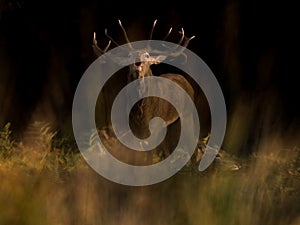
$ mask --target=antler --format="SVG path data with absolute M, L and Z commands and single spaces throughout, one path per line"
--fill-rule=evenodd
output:
M 96 34 L 94 31 L 93 43 L 92 47 L 93 47 L 94 52 L 97 56 L 101 56 L 102 54 L 106 53 L 112 41 L 115 45 L 119 46 L 119 45 L 108 33 L 106 28 L 104 32 L 109 39 L 109 41 L 107 45 L 103 51 L 99 46 L 98 46 L 96 38 Z M 125 29 L 122 24 L 120 20 L 118 20 L 120 26 L 122 30 L 125 37 L 126 42 L 128 43 L 130 48 L 133 49 L 133 48 L 130 42 L 127 34 Z
M 163 54 L 167 56 L 175 57 L 180 55 L 183 54 L 184 49 L 188 46 L 189 42 L 196 36 L 193 36 L 189 37 L 185 36 L 184 30 L 182 27 L 180 32 L 179 30 L 180 35 L 181 34 L 182 34 L 180 39 L 178 43 L 176 44 L 180 46 L 175 46 L 176 47 L 172 48 L 165 46 L 167 49 L 167 51 L 165 51 L 153 50 L 152 52 L 160 54 Z M 153 31 L 155 26 L 157 22 L 157 20 L 155 20 L 152 27 L 150 35 L 150 40 L 152 39 Z M 162 39 L 165 40 L 166 40 L 172 31 L 172 27 L 171 27 L 168 32 L 166 36 Z M 184 48 L 182 48 L 178 47 L 181 46 Z
M 184 29 L 182 28 L 180 33 L 182 33 L 182 37 L 180 43 L 180 44 L 177 45 L 182 45 L 182 47 L 188 47 L 186 46 L 190 43 L 188 42 L 194 38 L 196 37 L 194 36 L 192 36 L 189 38 L 184 35 Z M 183 44 L 182 43 L 183 39 L 184 41 L 184 43 Z
M 150 34 L 149 40 L 152 40 L 153 32 L 157 22 L 157 19 L 155 19 L 153 23 L 153 24 Z M 168 32 L 167 35 L 161 40 L 166 40 L 167 38 L 170 34 L 172 30 L 172 27 L 171 27 Z
M 168 32 L 167 35 L 161 40 L 166 40 L 172 31 L 172 27 L 171 27 Z
M 175 57 L 181 55 L 189 43 L 195 36 L 187 37 L 185 35 L 184 30 L 182 27 L 180 32 L 179 30 L 180 35 L 181 34 L 182 34 L 180 39 L 176 47 L 172 48 L 165 46 L 168 49 L 165 51 L 153 50 L 152 52 L 160 54 L 163 54 L 167 56 Z M 107 29 L 105 29 L 105 34 L 109 39 L 109 41 L 107 45 L 103 50 L 98 46 L 96 38 L 96 34 L 94 31 L 93 43 L 92 47 L 96 55 L 99 56 L 105 53 L 106 53 L 110 46 L 111 42 L 118 46 L 120 45 L 108 34 Z M 129 40 L 127 33 L 120 20 L 118 20 L 119 25 L 121 28 L 123 32 L 126 41 L 131 49 L 133 49 L 133 48 Z M 150 33 L 150 37 L 149 39 L 151 40 L 153 35 L 154 29 L 156 25 L 157 21 L 157 19 L 155 19 Z M 166 40 L 172 31 L 172 27 L 171 27 L 166 35 L 162 40 Z M 180 46 L 184 47 L 182 48 L 178 47 Z
M 176 44 L 179 45 L 173 48 L 169 48 L 169 50 L 167 52 L 169 56 L 175 57 L 181 55 L 185 49 L 188 45 L 190 41 L 194 38 L 196 37 L 194 36 L 189 37 L 185 36 L 184 30 L 182 27 L 180 32 L 179 30 L 180 35 L 181 34 L 182 34 L 180 39 L 178 43 Z M 184 47 L 182 48 L 178 47 L 180 46 Z
M 126 42 L 128 43 L 130 48 L 133 49 L 133 48 L 130 42 L 125 29 L 122 24 L 120 20 L 118 20 L 120 26 L 122 30 L 125 37 Z
M 189 38 L 185 36 L 184 30 L 182 27 L 180 32 L 179 30 L 180 35 L 181 34 L 182 34 L 180 39 L 177 45 L 181 45 L 182 47 L 186 48 L 190 41 L 191 40 L 196 37 L 194 36 L 189 37 Z M 177 46 L 174 48 L 169 48 L 169 55 L 173 56 L 177 56 L 181 54 L 182 53 L 184 49 L 180 49 L 182 50 L 176 52 L 176 49 L 180 48 Z M 151 41 L 153 34 L 153 32 L 157 22 L 157 19 L 155 19 L 150 34 L 150 38 L 149 38 Z M 162 40 L 166 40 L 172 31 L 172 27 L 171 27 L 166 35 Z M 164 52 L 159 52 L 162 53 Z M 157 52 L 158 54 L 158 51 Z
M 101 48 L 100 49 L 97 43 L 96 36 L 96 32 L 94 32 L 93 41 L 93 45 L 92 45 L 94 52 L 97 56 L 101 56 L 102 54 L 106 53 L 109 47 L 110 47 L 111 41 L 110 39 L 107 45 L 103 51 Z
M 149 39 L 151 40 L 152 38 L 154 29 L 157 22 L 157 18 L 155 21 L 154 19 L 153 25 L 151 30 Z

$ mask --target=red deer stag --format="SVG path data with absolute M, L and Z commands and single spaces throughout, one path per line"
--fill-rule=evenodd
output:
M 132 133 L 139 137 L 140 139 L 144 139 L 153 134 L 149 129 L 149 121 L 155 117 L 159 117 L 163 119 L 168 129 L 166 139 L 156 150 L 155 153 L 160 155 L 164 158 L 170 155 L 174 147 L 174 143 L 176 138 L 180 132 L 180 125 L 177 125 L 180 118 L 176 109 L 164 99 L 155 97 L 148 97 L 142 99 L 131 108 L 129 116 L 130 126 Z M 134 49 L 131 45 L 125 29 L 124 28 L 120 20 L 118 21 L 126 40 L 131 49 L 130 53 L 128 57 L 133 57 L 134 63 L 129 64 L 128 83 L 138 80 L 140 83 L 141 90 L 137 90 L 137 96 L 148 89 L 144 87 L 143 78 L 157 75 L 152 74 L 151 65 L 161 63 L 166 57 L 175 57 L 183 55 L 182 47 L 178 52 L 171 49 L 158 55 L 151 55 L 147 49 Z M 194 99 L 194 90 L 192 86 L 184 76 L 180 74 L 166 73 L 157 76 L 166 78 L 177 84 L 189 95 L 192 100 Z M 105 35 L 110 39 L 107 45 L 102 51 L 97 44 L 96 35 L 94 32 L 93 45 L 93 49 L 96 55 L 100 56 L 104 54 L 108 51 L 111 42 L 117 44 L 107 32 L 105 29 Z M 194 38 L 194 36 L 190 37 L 186 37 L 182 28 L 181 31 L 181 38 L 177 44 L 185 48 L 186 48 L 190 40 Z M 176 90 L 169 89 L 167 94 L 175 96 L 177 101 L 184 107 L 185 103 L 184 98 L 177 93 Z M 194 131 L 193 124 L 190 124 L 191 133 L 185 134 L 191 141 L 199 138 L 194 136 Z M 152 39 L 152 35 L 157 21 L 155 19 L 150 35 L 150 40 Z M 152 163 L 153 155 L 148 158 L 147 163 Z M 166 39 L 171 32 L 172 28 L 171 28 L 164 39 Z M 160 130 L 154 130 L 154 134 L 159 134 Z M 147 144 L 147 142 L 141 143 L 141 148 Z

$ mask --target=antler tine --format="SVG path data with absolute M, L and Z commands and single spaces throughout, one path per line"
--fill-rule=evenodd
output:
M 115 45 L 119 46 L 119 45 L 108 33 L 106 28 L 105 30 L 105 34 Z
M 107 45 L 104 50 L 104 52 L 107 52 L 108 48 L 109 49 L 111 42 L 111 41 L 110 39 Z
M 100 56 L 105 53 L 108 49 L 111 43 L 111 42 L 110 40 L 104 50 L 100 49 L 97 43 L 96 36 L 96 32 L 94 32 L 93 39 L 93 44 L 92 46 L 94 51 L 97 56 Z
M 195 36 L 191 36 L 193 37 L 187 38 L 186 39 L 183 45 L 181 46 L 186 47 L 188 47 L 186 46 L 190 43 L 188 42 L 193 39 L 194 37 L 195 39 Z
M 182 40 L 183 41 L 185 36 L 184 35 L 184 30 L 182 27 L 181 30 L 179 33 L 183 34 L 182 35 L 178 43 L 176 44 L 181 45 L 182 44 Z
M 166 40 L 172 31 L 172 27 L 171 27 L 166 35 L 163 39 L 164 40 Z
M 118 20 L 120 26 L 124 34 L 126 41 L 129 45 L 130 48 L 132 49 L 133 48 L 130 42 L 125 29 L 124 28 L 120 20 Z
M 156 20 L 154 20 L 152 28 L 150 34 L 149 40 L 152 40 L 153 33 L 155 26 L 157 22 L 157 18 Z

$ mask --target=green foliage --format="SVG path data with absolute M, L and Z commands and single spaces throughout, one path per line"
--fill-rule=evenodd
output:
M 207 133 L 209 134 L 205 137 L 201 139 L 203 140 L 201 140 L 204 145 L 207 145 L 208 142 L 210 137 L 210 133 Z
M 11 124 L 9 123 L 7 123 L 4 127 L 0 129 L 0 157 L 2 158 L 6 158 L 10 156 L 11 155 L 11 151 L 14 144 L 14 141 L 11 140 L 11 135 L 12 131 L 10 129 Z
M 74 138 L 65 135 L 52 129 L 51 124 L 41 121 L 35 121 L 29 125 L 26 130 L 21 141 L 16 141 L 12 140 L 11 135 L 12 131 L 10 130 L 11 124 L 7 123 L 3 128 L 0 128 L 0 167 L 7 168 L 22 167 L 25 173 L 34 174 L 38 174 L 47 171 L 54 174 L 60 180 L 60 174 L 72 171 L 77 166 L 81 164 L 77 162 L 81 159 L 81 155 L 77 148 Z
M 52 142 L 52 148 L 55 149 L 59 149 L 63 152 L 66 152 L 64 153 L 75 151 L 73 152 L 78 152 L 78 148 L 77 147 L 76 142 L 73 136 L 69 135 L 66 135 L 61 132 L 57 132 L 54 137 L 53 135 Z
M 75 168 L 78 161 L 81 155 L 76 145 L 76 142 L 73 136 L 67 135 L 62 134 L 61 132 L 57 132 L 55 136 L 53 137 L 52 142 L 52 154 L 50 154 L 48 158 L 52 160 L 53 161 L 55 157 L 55 159 L 62 169 L 67 171 L 71 171 Z
M 56 173 L 60 173 L 63 171 L 70 171 L 74 169 L 78 161 L 80 154 L 76 147 L 76 143 L 73 137 L 65 135 L 58 131 L 53 131 L 49 123 L 39 122 L 34 123 L 35 128 L 32 130 L 38 130 L 39 135 L 36 135 L 35 147 L 37 151 L 37 153 L 42 155 L 42 160 L 40 161 L 42 168 L 51 171 L 55 171 Z

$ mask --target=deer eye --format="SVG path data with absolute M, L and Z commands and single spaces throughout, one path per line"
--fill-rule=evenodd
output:
M 145 59 L 149 59 L 150 57 L 149 52 L 148 54 L 147 52 L 143 54 L 143 58 Z

